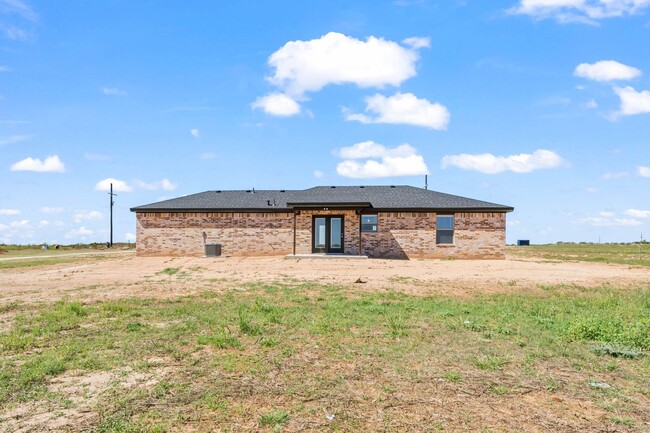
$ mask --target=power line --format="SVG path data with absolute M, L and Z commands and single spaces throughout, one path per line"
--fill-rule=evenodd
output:
M 113 207 L 115 203 L 114 202 L 113 197 L 118 195 L 114 193 L 113 192 L 113 185 L 111 182 L 110 187 L 110 192 L 108 193 L 110 198 L 110 236 L 109 247 L 113 247 Z

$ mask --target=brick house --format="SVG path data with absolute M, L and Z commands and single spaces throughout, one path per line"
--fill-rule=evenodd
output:
M 137 255 L 185 256 L 203 256 L 205 244 L 220 244 L 225 256 L 311 254 L 342 254 L 389 258 L 479 258 L 500 259 L 505 257 L 506 213 L 513 211 L 511 207 L 408 186 L 321 186 L 303 190 L 209 191 L 132 208 L 136 215 Z

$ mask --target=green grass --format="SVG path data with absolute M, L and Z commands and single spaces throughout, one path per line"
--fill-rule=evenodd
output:
M 650 266 L 650 243 L 646 242 L 640 243 L 608 243 L 604 244 L 588 243 L 562 243 L 542 245 L 521 246 L 506 246 L 507 255 L 511 258 L 539 258 L 551 261 L 579 261 L 621 264 L 637 266 Z
M 46 258 L 35 258 L 29 259 L 29 258 L 5 261 L 0 261 L 0 269 L 18 268 L 27 267 L 34 267 L 48 265 L 64 264 L 81 262 L 91 260 L 103 259 L 107 257 L 99 255 L 90 255 L 88 256 L 58 257 Z
M 284 424 L 289 418 L 289 414 L 282 410 L 277 410 L 264 414 L 260 419 L 259 425 L 262 427 L 267 426 L 276 426 Z
M 561 392 L 602 405 L 610 404 L 612 423 L 642 425 L 649 420 L 638 405 L 647 397 L 650 342 L 650 290 L 646 288 L 619 290 L 612 288 L 553 287 L 539 296 L 522 293 L 477 296 L 469 299 L 441 296 L 417 297 L 394 291 L 370 293 L 329 286 L 252 284 L 214 298 L 201 295 L 166 299 L 122 299 L 96 303 L 60 302 L 50 305 L 13 305 L 2 310 L 15 315 L 11 329 L 0 334 L 0 407 L 10 408 L 28 402 L 54 401 L 49 386 L 52 379 L 65 374 L 81 375 L 104 371 L 160 375 L 149 385 L 109 388 L 94 407 L 100 416 L 93 431 L 167 431 L 184 429 L 209 431 L 209 424 L 227 430 L 298 428 L 310 424 L 314 430 L 376 430 L 380 427 L 366 417 L 381 408 L 387 423 L 397 432 L 426 421 L 426 411 L 409 411 L 410 404 L 440 393 L 440 386 L 449 386 L 448 393 L 497 399 L 514 396 L 522 385 L 543 392 Z M 585 384 L 592 380 L 607 381 L 617 379 L 620 383 L 609 391 L 595 391 Z M 446 428 L 473 430 L 482 424 L 479 417 Z M 642 354 L 635 357 L 611 357 L 626 350 Z M 331 422 L 326 419 L 323 410 L 337 415 Z M 484 403 L 472 396 L 472 406 Z

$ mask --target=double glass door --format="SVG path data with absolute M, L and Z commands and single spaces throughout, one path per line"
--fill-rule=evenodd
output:
M 312 252 L 317 253 L 344 253 L 343 216 L 326 216 L 328 217 L 315 216 L 313 219 L 313 241 Z

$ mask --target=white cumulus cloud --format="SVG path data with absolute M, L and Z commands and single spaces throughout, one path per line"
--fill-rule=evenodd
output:
M 626 215 L 635 218 L 650 218 L 650 210 L 641 210 L 630 208 L 632 209 L 627 209 L 625 212 Z
M 61 173 L 65 172 L 65 168 L 64 164 L 57 155 L 48 156 L 43 162 L 37 158 L 28 157 L 12 165 L 10 169 L 12 171 L 22 171 L 45 172 L 57 172 Z
M 351 146 L 338 149 L 335 153 L 344 160 L 337 165 L 337 173 L 344 177 L 361 179 L 400 176 L 412 176 L 428 174 L 429 172 L 422 156 L 417 154 L 417 149 L 407 144 L 403 144 L 394 148 L 388 148 L 372 141 L 365 141 Z M 357 161 L 364 158 L 366 161 Z
M 641 222 L 635 219 L 631 218 L 624 218 L 608 216 L 596 216 L 598 217 L 589 216 L 579 220 L 580 223 L 603 227 L 608 226 L 638 226 L 642 224 Z
M 147 183 L 139 180 L 135 180 L 134 183 L 135 187 L 146 190 L 159 190 L 172 191 L 176 189 L 177 185 L 172 183 L 172 182 L 165 178 L 160 181 L 156 182 Z
M 632 86 L 628 86 L 624 87 L 614 87 L 614 92 L 619 96 L 621 105 L 619 111 L 615 113 L 614 117 L 623 116 L 627 116 L 650 113 L 650 91 L 646 90 L 642 91 L 636 91 Z
M 195 128 L 194 128 L 190 130 L 190 134 L 195 138 L 200 138 L 201 135 L 199 129 Z
M 313 176 L 316 178 L 322 178 L 324 175 L 324 173 L 319 170 L 314 170 L 313 172 Z
M 31 226 L 31 224 L 29 220 L 27 219 L 23 219 L 25 220 L 15 221 L 12 222 L 8 225 L 12 228 L 20 228 L 18 229 L 25 228 L 30 228 Z
M 110 185 L 113 184 L 113 192 L 130 192 L 134 190 L 127 182 L 119 180 L 112 178 L 107 178 L 102 180 L 101 180 L 96 184 L 94 189 L 97 191 L 110 191 Z
M 445 130 L 450 120 L 450 114 L 446 107 L 438 103 L 432 103 L 425 99 L 421 99 L 410 93 L 396 93 L 395 95 L 388 97 L 378 94 L 366 98 L 366 112 L 370 112 L 374 114 L 374 118 L 364 114 L 348 114 L 345 120 L 354 120 L 367 123 L 405 124 L 429 128 L 437 130 Z
M 63 212 L 63 208 L 61 207 L 49 207 L 45 206 L 47 207 L 42 207 L 38 210 L 42 213 L 47 214 L 59 214 Z
M 76 210 L 73 215 L 73 220 L 78 223 L 84 220 L 99 220 L 103 218 L 103 214 L 98 211 Z
M 70 231 L 65 234 L 65 237 L 69 239 L 76 239 L 85 240 L 94 235 L 94 231 L 91 229 L 82 226 L 77 229 L 74 229 Z
M 446 155 L 442 158 L 441 165 L 443 169 L 450 166 L 454 166 L 466 170 L 473 170 L 488 174 L 495 174 L 507 171 L 511 171 L 517 173 L 526 173 L 536 170 L 557 168 L 568 164 L 562 157 L 553 151 L 543 149 L 539 149 L 531 154 L 524 153 L 507 156 L 496 156 L 490 153 L 478 154 L 470 154 Z
M 562 23 L 579 22 L 591 24 L 595 24 L 601 19 L 631 15 L 638 13 L 650 6 L 650 0 L 520 0 L 517 5 L 507 11 L 514 14 L 528 15 L 538 19 L 553 19 Z
M 638 166 L 637 168 L 637 172 L 639 176 L 646 177 L 650 178 L 650 167 L 644 166 Z
M 642 74 L 641 70 L 612 60 L 603 60 L 592 64 L 586 63 L 582 63 L 577 66 L 574 71 L 574 76 L 585 78 L 590 80 L 599 81 L 628 80 L 641 76 Z
M 283 93 L 272 93 L 270 94 L 259 98 L 251 104 L 253 109 L 261 109 L 266 113 L 274 116 L 287 117 L 300 113 L 301 109 L 300 105 L 292 98 Z
M 0 209 L 0 216 L 11 216 L 18 215 L 22 213 L 20 210 L 16 209 Z
M 428 48 L 431 46 L 431 42 L 429 37 L 409 37 L 411 38 L 407 38 L 402 41 L 403 44 L 409 46 L 414 49 Z
M 291 95 L 300 96 L 308 92 L 315 92 L 330 84 L 354 84 L 360 87 L 383 87 L 387 85 L 398 86 L 404 81 L 416 75 L 415 64 L 419 58 L 417 48 L 426 47 L 425 38 L 407 39 L 409 46 L 405 47 L 395 42 L 371 36 L 364 41 L 335 32 L 330 32 L 320 38 L 306 41 L 297 40 L 289 42 L 270 56 L 268 63 L 274 70 L 273 75 L 267 78 L 269 82 Z

